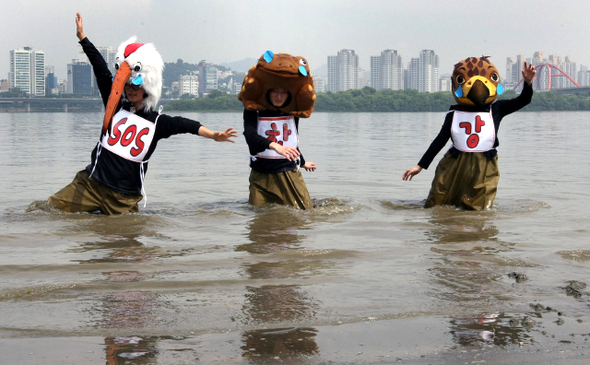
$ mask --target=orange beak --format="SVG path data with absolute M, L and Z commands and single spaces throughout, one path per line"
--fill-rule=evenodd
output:
M 103 121 L 103 128 L 102 132 L 105 134 L 114 115 L 121 98 L 125 85 L 131 74 L 131 69 L 127 63 L 128 62 L 122 62 L 122 63 L 116 74 L 112 84 L 112 87 L 107 104 L 105 108 L 105 113 Z

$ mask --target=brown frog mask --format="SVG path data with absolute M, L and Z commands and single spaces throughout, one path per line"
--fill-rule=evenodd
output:
M 312 114 L 316 97 L 313 80 L 308 63 L 305 58 L 284 53 L 275 53 L 268 51 L 261 56 L 256 65 L 250 69 L 244 79 L 238 98 L 247 110 L 278 110 L 298 117 L 307 118 Z M 272 105 L 267 97 L 271 89 L 286 89 L 290 94 L 286 104 L 278 108 Z

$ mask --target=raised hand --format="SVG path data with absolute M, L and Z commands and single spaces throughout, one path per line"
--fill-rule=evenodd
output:
M 76 35 L 81 42 L 86 37 L 83 31 L 83 26 L 82 17 L 80 13 L 78 13 L 77 12 L 75 22 L 76 20 Z
M 527 62 L 524 62 L 524 69 L 522 70 L 522 74 L 525 81 L 529 84 L 531 84 L 533 80 L 536 73 L 536 70 L 534 66 L 530 64 L 527 64 Z

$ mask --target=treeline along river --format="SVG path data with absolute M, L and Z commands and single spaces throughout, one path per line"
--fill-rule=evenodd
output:
M 428 112 L 445 111 L 455 102 L 450 92 L 425 93 L 414 90 L 403 90 L 399 91 L 389 90 L 377 91 L 369 86 L 362 89 L 339 92 L 318 93 L 315 108 L 316 112 Z M 183 111 L 239 111 L 243 109 L 243 105 L 235 95 L 229 95 L 219 90 L 215 90 L 205 98 L 172 100 L 163 100 L 166 110 Z M 590 99 L 588 93 L 572 94 L 561 94 L 555 91 L 548 92 L 536 92 L 533 97 L 533 102 L 523 110 L 530 111 L 590 111 Z M 30 111 L 41 111 L 64 112 L 64 104 L 60 98 L 42 101 L 46 98 L 38 98 L 31 107 Z M 99 111 L 103 108 L 101 100 L 97 99 L 93 102 L 72 100 L 67 102 L 67 111 L 73 112 L 82 111 Z M 0 96 L 0 111 L 27 111 L 26 99 L 13 104 L 4 102 Z M 517 95 L 514 91 L 510 90 L 501 95 L 499 99 L 513 98 Z

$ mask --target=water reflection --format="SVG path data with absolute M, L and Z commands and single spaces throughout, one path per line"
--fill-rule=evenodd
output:
M 276 329 L 247 331 L 243 333 L 242 338 L 243 345 L 241 348 L 243 351 L 243 357 L 249 360 L 255 361 L 259 361 L 267 359 L 275 359 L 279 358 L 284 361 L 287 359 L 295 359 L 317 355 L 319 351 L 315 339 L 317 330 L 310 328 L 278 328 Z
M 430 250 L 433 254 L 434 263 L 429 271 L 432 284 L 430 295 L 439 300 L 444 300 L 438 303 L 461 313 L 450 318 L 450 333 L 455 343 L 462 346 L 501 346 L 520 343 L 526 335 L 524 327 L 511 325 L 504 315 L 495 310 L 507 288 L 499 278 L 506 274 L 501 269 L 510 265 L 498 254 L 510 248 L 511 244 L 503 243 L 498 239 L 499 231 L 493 222 L 496 217 L 494 211 L 475 212 L 446 207 L 436 207 L 431 209 L 430 228 L 426 233 L 432 246 Z
M 313 298 L 301 285 L 294 283 L 290 280 L 308 276 L 314 261 L 301 262 L 295 259 L 280 258 L 243 265 L 244 275 L 253 280 L 261 280 L 266 284 L 258 286 L 246 286 L 245 302 L 242 308 L 244 315 L 243 322 L 248 325 L 263 326 L 264 329 L 247 330 L 242 333 L 243 357 L 247 359 L 261 361 L 279 358 L 283 360 L 288 359 L 296 359 L 317 354 L 319 350 L 315 340 L 316 330 L 312 328 L 300 327 L 286 327 L 268 329 L 269 325 L 280 325 L 314 319 L 318 305 Z M 244 251 L 254 254 L 270 254 L 299 248 L 305 238 L 298 231 L 305 229 L 309 222 L 304 212 L 285 207 L 265 208 L 258 211 L 248 226 L 249 230 L 248 237 L 251 242 L 237 247 L 236 251 Z M 267 281 L 280 281 L 276 284 L 268 284 Z
M 158 294 L 151 291 L 136 289 L 137 283 L 152 279 L 155 273 L 141 271 L 141 265 L 168 255 L 161 247 L 145 245 L 142 240 L 157 234 L 154 230 L 159 218 L 155 217 L 129 214 L 119 216 L 75 215 L 67 218 L 74 220 L 76 224 L 67 228 L 69 234 L 81 234 L 96 238 L 92 241 L 82 243 L 68 252 L 77 253 L 85 257 L 76 261 L 85 266 L 87 270 L 94 269 L 100 271 L 105 285 L 100 286 L 106 293 L 93 295 L 96 302 L 92 310 L 96 317 L 94 324 L 95 328 L 106 329 L 126 335 L 105 338 L 105 355 L 107 364 L 150 364 L 157 363 L 158 351 L 158 337 L 148 337 L 132 335 L 142 329 L 155 327 L 160 320 L 158 314 L 166 304 L 161 301 Z
M 109 337 L 105 338 L 106 365 L 116 365 L 133 364 L 140 365 L 157 363 L 157 337 L 139 337 L 135 336 L 121 337 Z
M 426 232 L 432 243 L 438 244 L 457 243 L 464 243 L 482 242 L 496 244 L 499 231 L 493 223 L 495 216 L 494 211 L 483 211 L 479 212 L 467 211 L 447 206 L 438 206 L 431 209 L 431 217 L 430 222 L 433 228 Z
M 532 338 L 530 332 L 532 325 L 527 324 L 526 320 L 521 320 L 513 317 L 505 313 L 493 312 L 495 313 L 483 313 L 473 316 L 464 315 L 455 317 L 450 320 L 451 328 L 450 332 L 453 336 L 454 342 L 462 346 L 474 347 L 489 346 L 498 346 L 503 347 L 511 345 L 522 345 L 526 342 L 530 342 Z M 524 317 L 530 320 L 530 317 L 526 316 Z
M 80 253 L 85 256 L 92 255 L 92 257 L 83 259 L 73 260 L 84 264 L 114 263 L 135 262 L 139 263 L 149 260 L 166 257 L 177 256 L 182 256 L 185 252 L 169 252 L 161 247 L 154 245 L 145 245 L 144 241 L 155 238 L 159 241 L 167 239 L 156 230 L 161 223 L 161 217 L 135 214 L 127 214 L 118 216 L 84 215 L 87 216 L 76 220 L 75 225 L 66 228 L 68 235 L 79 234 L 93 238 L 68 251 L 70 253 Z

